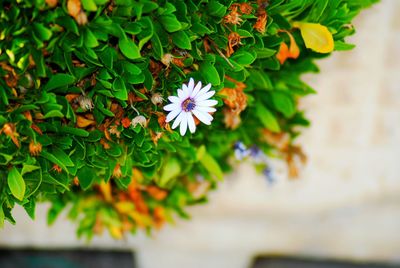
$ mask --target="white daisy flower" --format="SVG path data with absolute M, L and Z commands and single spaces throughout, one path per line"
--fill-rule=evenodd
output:
M 202 84 L 200 81 L 195 85 L 193 78 L 190 78 L 188 85 L 183 84 L 181 89 L 178 89 L 178 96 L 169 96 L 168 98 L 171 103 L 165 106 L 164 105 L 164 110 L 169 112 L 166 118 L 166 122 L 169 122 L 175 119 L 171 129 L 175 129 L 180 124 L 180 134 L 184 136 L 188 127 L 191 133 L 195 133 L 196 127 L 195 122 L 193 116 L 194 116 L 206 125 L 210 125 L 213 118 L 209 113 L 217 111 L 212 107 L 218 103 L 216 100 L 209 100 L 215 93 L 215 91 L 210 91 L 211 85 L 210 83 L 202 88 Z

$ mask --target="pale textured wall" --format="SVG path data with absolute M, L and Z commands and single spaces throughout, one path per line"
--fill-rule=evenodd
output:
M 321 74 L 304 77 L 320 92 L 302 103 L 313 123 L 300 140 L 309 156 L 309 161 L 299 180 L 291 181 L 287 180 L 284 166 L 280 163 L 275 164 L 278 174 L 277 182 L 271 186 L 247 164 L 239 166 L 237 172 L 229 176 L 217 192 L 212 193 L 209 205 L 192 208 L 193 221 L 178 221 L 176 225 L 168 227 L 149 239 L 142 235 L 115 242 L 107 236 L 95 239 L 89 247 L 132 247 L 139 251 L 140 268 L 167 267 L 219 267 L 242 268 L 247 267 L 252 256 L 258 253 L 298 254 L 344 258 L 382 260 L 400 262 L 400 30 L 400 0 L 384 0 L 380 4 L 365 12 L 355 23 L 359 33 L 350 40 L 358 46 L 351 52 L 335 53 L 333 57 L 320 62 Z M 15 246 L 30 245 L 50 247 L 85 245 L 82 241 L 76 241 L 73 225 L 61 217 L 53 227 L 47 228 L 45 221 L 46 205 L 38 207 L 38 215 L 35 222 L 30 221 L 21 209 L 16 210 L 18 226 L 7 225 L 0 233 L 0 244 Z

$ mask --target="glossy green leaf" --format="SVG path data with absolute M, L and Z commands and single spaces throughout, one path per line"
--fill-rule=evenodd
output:
M 274 132 L 281 132 L 279 124 L 277 120 L 273 114 L 259 102 L 256 107 L 256 113 L 262 124 L 268 129 Z
M 53 75 L 44 87 L 45 90 L 48 91 L 54 90 L 54 89 L 70 85 L 74 83 L 76 81 L 74 76 L 67 74 L 59 73 L 61 74 L 57 74 Z
M 138 47 L 134 42 L 133 40 L 125 38 L 121 38 L 123 39 L 119 39 L 119 47 L 123 55 L 129 59 L 133 59 L 132 60 L 141 58 L 141 56 L 140 51 Z
M 292 98 L 286 93 L 278 91 L 273 91 L 272 93 L 271 91 L 272 100 L 275 108 L 279 111 L 283 113 L 285 117 L 289 117 L 293 116 L 296 111 L 294 102 Z
M 187 34 L 183 31 L 179 31 L 172 34 L 172 40 L 175 45 L 180 48 L 185 49 L 192 49 L 192 47 L 190 39 Z
M 174 15 L 162 15 L 164 16 L 160 16 L 159 19 L 165 29 L 170 33 L 178 31 L 182 29 L 182 25 Z
M 24 197 L 26 189 L 25 181 L 19 172 L 16 167 L 12 167 L 9 171 L 7 178 L 7 182 L 10 190 L 13 196 L 19 200 L 22 201 Z

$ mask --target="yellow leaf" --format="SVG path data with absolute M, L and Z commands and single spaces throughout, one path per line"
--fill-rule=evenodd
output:
M 332 35 L 329 31 L 327 27 L 317 23 L 295 22 L 293 26 L 300 29 L 302 37 L 305 43 L 306 47 L 320 53 L 329 53 L 333 51 L 334 47 L 334 41 Z
M 114 226 L 108 226 L 109 231 L 111 235 L 114 239 L 122 239 L 123 235 L 122 229 L 120 227 Z
M 112 200 L 112 195 L 111 184 L 109 182 L 107 183 L 103 181 L 99 184 L 99 187 L 101 193 L 102 193 L 104 198 L 107 202 L 111 202 Z

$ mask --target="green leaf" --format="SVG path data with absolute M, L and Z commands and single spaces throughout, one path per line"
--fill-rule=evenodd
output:
M 174 15 L 170 14 L 166 15 L 163 15 L 159 17 L 159 19 L 165 29 L 170 33 L 178 31 L 182 29 L 182 25 L 177 19 Z
M 87 137 L 89 136 L 89 132 L 83 129 L 76 128 L 64 126 L 62 126 L 61 128 L 60 126 L 59 132 L 62 133 L 70 134 L 82 137 Z
M 175 158 L 170 158 L 164 166 L 160 177 L 156 180 L 157 184 L 161 187 L 166 187 L 170 181 L 179 175 L 180 175 L 181 171 L 181 167 L 178 160 Z
M 71 75 L 67 74 L 65 74 L 59 73 L 61 74 L 57 74 L 53 75 L 44 87 L 44 90 L 49 91 L 53 90 L 54 89 L 70 85 L 74 83 L 75 83 L 75 77 Z
M 81 4 L 82 3 L 84 9 L 88 11 L 96 11 L 97 9 L 97 8 L 96 4 L 94 0 L 81 0 Z
M 155 58 L 159 60 L 163 57 L 164 54 L 162 44 L 160 40 L 158 35 L 156 34 L 154 34 L 151 39 L 152 48 L 154 53 Z
M 263 103 L 258 102 L 256 106 L 256 113 L 263 125 L 268 129 L 274 132 L 281 132 L 280 127 L 277 120 L 273 114 L 266 108 L 261 104 Z
M 52 224 L 65 206 L 66 204 L 59 199 L 55 199 L 52 203 L 52 207 L 49 210 L 47 216 L 47 224 L 50 225 Z
M 43 119 L 44 117 L 44 119 L 57 117 L 62 118 L 64 117 L 64 115 L 61 111 L 55 110 L 51 110 L 53 111 L 50 111 L 44 115 Z
M 226 14 L 227 8 L 227 7 L 215 0 L 211 0 L 208 5 L 207 8 L 210 15 L 218 17 L 222 17 Z
M 114 80 L 113 85 L 113 91 L 114 89 L 113 95 L 117 98 L 121 100 L 128 100 L 128 94 L 124 80 L 120 77 L 118 77 Z
M 52 34 L 51 30 L 47 29 L 42 23 L 33 23 L 34 28 L 35 32 L 35 33 L 42 41 L 46 41 L 50 39 L 52 35 Z
M 229 58 L 231 59 L 237 63 L 243 65 L 249 65 L 254 62 L 255 58 L 252 54 L 246 51 L 240 50 L 242 51 L 238 51 L 235 53 Z
M 63 162 L 66 167 L 73 167 L 74 165 L 74 164 L 71 160 L 69 156 L 62 150 L 57 147 L 54 147 L 52 151 L 53 155 L 59 160 Z
M 277 51 L 272 49 L 266 48 L 259 48 L 255 49 L 255 51 L 257 55 L 257 59 L 262 59 L 267 58 L 273 56 L 276 52 Z
M 187 34 L 183 31 L 179 31 L 172 34 L 172 40 L 174 44 L 178 47 L 182 49 L 187 49 L 191 50 L 192 48 L 191 42 L 190 39 Z
M 2 204 L 0 204 L 0 228 L 1 230 L 4 226 L 5 217 Z
M 272 89 L 272 84 L 267 74 L 258 70 L 253 69 L 248 71 L 250 71 L 250 80 L 253 84 L 255 87 L 255 89 Z
M 25 182 L 16 167 L 14 167 L 9 171 L 8 175 L 7 182 L 13 196 L 19 200 L 22 201 L 24 197 L 26 188 Z
M 119 47 L 123 55 L 128 58 L 133 60 L 141 58 L 141 56 L 140 51 L 138 47 L 134 42 L 133 40 L 126 38 L 120 38 L 119 41 Z
M 345 51 L 353 49 L 356 46 L 353 44 L 346 43 L 342 41 L 335 41 L 334 44 L 334 49 L 337 51 Z
M 62 169 L 68 173 L 69 173 L 67 168 L 65 164 L 60 160 L 52 154 L 49 153 L 45 151 L 42 151 L 40 155 L 40 156 L 57 165 L 62 168 Z
M 294 102 L 292 98 L 287 94 L 283 92 L 277 91 L 273 91 L 272 93 L 271 91 L 272 100 L 275 108 L 279 111 L 286 117 L 288 118 L 294 115 L 296 111 Z
M 93 182 L 95 174 L 94 175 L 93 168 L 86 166 L 85 166 L 83 167 L 77 171 L 76 176 L 78 177 L 80 186 L 84 190 L 86 190 L 90 188 Z
M 211 34 L 213 32 L 204 25 L 200 23 L 194 23 L 191 28 L 191 32 L 192 31 L 195 33 L 200 34 L 198 35 L 203 36 L 207 34 Z
M 214 86 L 216 86 L 220 84 L 221 82 L 219 75 L 216 69 L 211 63 L 207 62 L 203 62 L 200 66 L 200 68 L 199 70 L 203 77 L 206 83 L 210 83 Z
M 9 104 L 8 97 L 6 93 L 6 89 L 0 84 L 0 101 L 4 102 L 3 103 L 3 104 L 8 105 Z
M 218 180 L 223 180 L 223 173 L 218 163 L 211 155 L 206 152 L 206 150 L 205 150 L 198 152 L 197 156 L 200 162 L 206 170 Z
M 96 37 L 95 36 L 89 28 L 85 28 L 84 35 L 84 42 L 85 46 L 90 48 L 97 47 L 99 44 Z
M 40 167 L 39 166 L 31 165 L 23 163 L 23 167 L 21 173 L 22 176 L 27 173 L 29 173 L 35 170 L 40 169 Z

